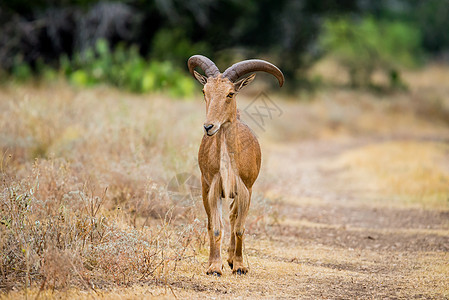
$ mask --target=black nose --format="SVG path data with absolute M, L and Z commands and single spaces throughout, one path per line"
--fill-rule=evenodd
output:
M 204 128 L 206 131 L 207 132 L 213 127 L 215 126 L 212 124 L 208 124 L 210 125 L 204 125 Z

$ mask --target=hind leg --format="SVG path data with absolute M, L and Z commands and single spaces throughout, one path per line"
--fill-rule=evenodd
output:
M 237 209 L 238 213 L 235 222 L 232 235 L 234 235 L 235 241 L 235 245 L 232 270 L 233 274 L 245 274 L 248 272 L 248 268 L 243 265 L 243 243 L 245 227 L 245 223 L 247 215 L 249 210 L 250 202 L 251 190 L 246 190 L 245 189 L 246 193 L 239 193 L 238 196 L 239 197 L 238 202 L 241 207 Z

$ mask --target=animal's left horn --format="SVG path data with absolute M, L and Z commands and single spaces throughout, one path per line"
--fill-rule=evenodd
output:
M 188 63 L 188 67 L 191 74 L 195 77 L 194 74 L 194 70 L 197 66 L 201 68 L 205 73 L 206 76 L 209 77 L 218 75 L 220 72 L 219 70 L 213 61 L 206 57 L 201 55 L 194 55 L 189 58 Z
M 267 73 L 271 74 L 277 78 L 281 87 L 284 82 L 284 77 L 282 72 L 275 65 L 263 60 L 253 59 L 251 60 L 246 60 L 235 64 L 230 67 L 223 72 L 223 77 L 227 77 L 231 82 L 234 82 L 241 77 L 246 74 L 250 72 L 261 71 L 267 72 Z

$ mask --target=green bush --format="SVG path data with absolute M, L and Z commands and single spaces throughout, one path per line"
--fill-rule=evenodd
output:
M 331 19 L 324 22 L 323 31 L 319 41 L 320 45 L 330 55 L 336 58 L 341 65 L 346 68 L 350 76 L 352 86 L 365 86 L 373 84 L 371 78 L 374 71 L 379 70 L 383 72 L 388 76 L 392 87 L 402 86 L 399 70 L 403 67 L 411 67 L 415 66 L 419 63 L 421 54 L 420 46 L 421 38 L 419 30 L 410 25 L 403 22 L 395 21 L 380 21 L 370 17 L 366 17 L 357 22 L 347 18 Z
M 54 81 L 60 75 L 65 76 L 72 85 L 86 87 L 104 83 L 137 93 L 167 92 L 173 97 L 181 98 L 193 96 L 195 89 L 195 83 L 188 73 L 184 71 L 170 60 L 148 60 L 141 56 L 136 46 L 126 47 L 121 43 L 111 51 L 106 40 L 98 40 L 94 48 L 75 54 L 71 59 L 64 55 L 59 60 L 59 69 L 46 64 L 39 59 L 34 68 L 25 62 L 20 55 L 16 56 L 10 73 L 0 74 L 2 76 L 9 77 L 20 82 L 30 80 L 37 77 L 46 81 Z
M 194 92 L 194 81 L 184 72 L 177 68 L 169 61 L 148 61 L 140 55 L 137 47 L 133 46 L 127 48 L 122 44 L 118 45 L 112 52 L 106 40 L 99 40 L 93 49 L 87 50 L 81 53 L 75 54 L 71 61 L 66 57 L 61 58 L 60 64 L 62 72 L 67 76 L 72 84 L 80 86 L 90 86 L 101 83 L 107 83 L 117 87 L 139 93 L 162 91 L 167 91 L 174 97 L 186 97 L 191 96 Z

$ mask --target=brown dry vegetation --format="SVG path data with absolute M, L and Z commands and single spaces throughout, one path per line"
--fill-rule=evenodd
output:
M 333 87 L 311 95 L 301 95 L 302 101 L 275 94 L 268 95 L 284 112 L 263 120 L 265 124 L 260 128 L 243 110 L 242 115 L 260 138 L 263 156 L 261 175 L 256 183 L 247 225 L 246 258 L 251 273 L 242 277 L 232 275 L 228 267 L 221 278 L 205 276 L 208 246 L 205 229 L 205 217 L 198 191 L 199 172 L 196 163 L 196 153 L 201 138 L 204 109 L 200 96 L 192 101 L 182 102 L 159 95 L 136 96 L 105 87 L 80 91 L 62 82 L 37 86 L 4 85 L 0 89 L 1 204 L 0 211 L 0 298 L 34 297 L 45 298 L 139 298 L 146 296 L 202 298 L 206 297 L 299 298 L 448 298 L 449 291 L 449 69 L 435 66 L 420 72 L 405 74 L 411 91 L 391 94 L 376 94 Z M 244 110 L 258 94 L 256 86 L 239 96 L 240 106 Z

